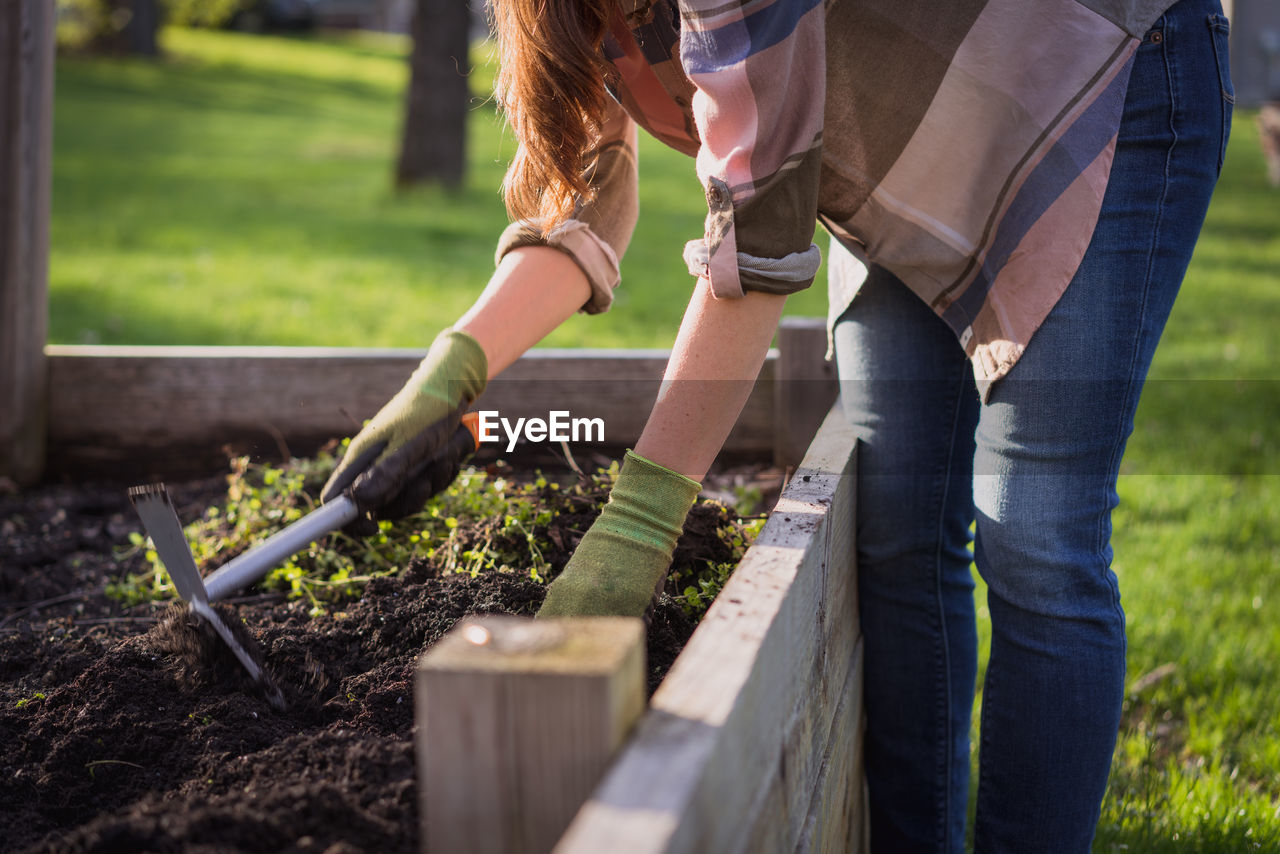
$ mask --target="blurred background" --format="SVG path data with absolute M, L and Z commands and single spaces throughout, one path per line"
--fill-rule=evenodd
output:
M 59 7 L 60 52 L 56 85 L 51 340 L 56 343 L 322 344 L 364 346 L 423 346 L 468 306 L 492 272 L 494 244 L 507 219 L 500 197 L 501 177 L 516 145 L 497 115 L 491 95 L 495 67 L 483 10 L 455 0 L 63 0 Z M 552 346 L 670 346 L 692 283 L 680 256 L 684 242 L 701 234 L 705 208 L 692 160 L 645 139 L 642 146 L 641 222 L 627 256 L 614 310 L 603 316 L 574 318 L 545 342 Z M 790 314 L 826 315 L 824 289 L 817 287 L 791 301 Z

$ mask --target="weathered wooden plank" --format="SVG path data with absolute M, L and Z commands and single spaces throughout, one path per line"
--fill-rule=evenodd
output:
M 47 282 L 53 93 L 54 5 L 50 0 L 8 0 L 0 5 L 0 477 L 27 484 L 39 478 L 43 467 L 46 417 L 46 368 L 43 348 L 47 332 Z
M 822 318 L 788 317 L 782 320 L 778 330 L 780 358 L 775 378 L 775 408 L 777 415 L 774 436 L 774 462 L 780 466 L 795 466 L 800 462 L 838 393 L 835 364 L 826 360 L 827 341 L 826 322 Z
M 868 827 L 865 820 L 865 788 L 862 758 L 864 719 L 861 689 L 844 695 L 833 719 L 827 754 L 823 758 L 822 775 L 800 839 L 795 848 L 798 852 L 836 852 L 869 850 Z M 862 677 L 862 649 L 859 645 L 858 664 L 853 678 L 860 684 Z
M 423 355 L 423 351 L 316 348 L 140 347 L 79 347 L 49 346 L 50 408 L 49 435 L 51 468 L 64 473 L 123 471 L 142 462 L 159 476 L 224 466 L 223 445 L 264 457 L 279 457 L 281 445 L 296 453 L 308 453 L 329 439 L 351 435 L 400 388 Z M 617 449 L 635 443 L 655 399 L 668 356 L 665 351 L 619 350 L 534 350 L 492 382 L 475 407 L 500 411 L 506 417 L 546 416 L 550 410 L 567 410 L 577 417 L 602 418 L 605 430 L 603 446 Z M 767 454 L 771 448 L 773 421 L 772 381 L 777 355 L 772 353 L 725 449 L 730 453 Z
M 351 435 L 403 385 L 424 351 L 262 347 L 104 347 L 48 346 L 49 464 L 54 474 L 127 473 L 168 477 L 223 468 L 226 448 L 264 458 L 310 453 L 326 441 Z M 475 407 L 496 410 L 508 418 L 546 417 L 550 410 L 569 411 L 573 417 L 602 419 L 605 435 L 601 446 L 615 450 L 635 444 L 656 398 L 669 353 L 650 350 L 533 350 L 495 380 Z M 822 321 L 788 317 L 779 330 L 783 351 L 771 351 L 752 393 L 723 450 L 730 455 L 782 455 L 793 464 L 813 434 L 835 392 L 831 366 L 824 362 L 825 333 Z
M 761 804 L 753 809 L 736 850 L 761 854 L 784 850 L 846 852 L 857 848 L 839 835 L 859 826 L 858 813 L 862 782 L 861 767 L 856 764 L 859 732 L 855 727 L 862 705 L 861 682 L 861 649 L 859 645 L 853 668 L 849 670 L 844 681 L 822 702 L 835 704 L 825 742 L 812 730 L 826 718 L 823 712 L 829 710 L 820 703 L 808 704 L 804 727 L 797 727 L 791 734 L 791 742 L 783 749 L 784 764 L 770 780 Z M 796 780 L 813 781 L 813 787 L 795 785 Z
M 599 618 L 547 621 L 490 616 L 465 621 L 429 650 L 419 662 L 416 677 L 417 752 L 423 850 L 427 852 L 493 854 L 548 852 L 601 775 L 644 707 L 644 629 L 639 619 Z
M 858 779 L 833 771 L 829 762 L 856 755 L 856 727 L 848 723 L 860 703 L 861 672 L 853 562 L 854 437 L 839 411 L 833 408 L 757 542 L 738 567 L 655 696 L 635 735 L 557 846 L 560 852 L 634 852 L 791 850 L 821 831 L 821 838 L 850 840 L 841 850 L 859 849 L 858 807 L 845 805 Z M 756 811 L 766 814 L 760 822 L 749 820 Z

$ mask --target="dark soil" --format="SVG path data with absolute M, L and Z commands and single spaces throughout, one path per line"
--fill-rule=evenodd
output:
M 413 742 L 413 668 L 420 654 L 465 615 L 483 613 L 533 614 L 542 600 L 544 586 L 518 574 L 439 575 L 426 563 L 414 562 L 402 576 L 371 581 L 360 598 L 313 617 L 308 604 L 273 594 L 244 597 L 220 607 L 232 624 L 242 622 L 284 696 L 286 709 L 277 710 L 221 643 L 204 634 L 183 606 L 123 608 L 104 594 L 106 583 L 141 568 L 141 556 L 127 556 L 129 532 L 141 530 L 126 499 L 126 483 L 43 487 L 0 498 L 0 847 L 6 851 L 415 852 L 419 833 Z M 679 606 L 664 597 L 655 608 L 649 628 L 650 690 L 656 685 L 695 627 Z M 184 521 L 221 498 L 225 482 L 217 478 L 169 487 Z M 677 555 L 712 549 L 696 511 Z M 564 542 L 564 560 L 577 541 Z

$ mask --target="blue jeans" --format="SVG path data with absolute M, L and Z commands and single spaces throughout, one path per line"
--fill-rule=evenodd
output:
M 969 729 L 978 663 L 969 528 L 974 526 L 972 560 L 987 583 L 993 639 L 983 694 L 974 839 L 977 852 L 1087 852 L 1099 817 L 1120 719 L 1125 673 L 1125 626 L 1109 543 L 1119 465 L 1145 375 L 1189 261 L 1221 164 L 1231 113 L 1225 22 L 1218 0 L 1181 0 L 1152 28 L 1135 59 L 1110 181 L 1096 233 L 1074 279 L 1011 373 L 980 403 L 969 364 L 950 329 L 892 275 L 877 267 L 834 328 L 844 410 L 860 434 L 857 536 L 861 620 L 865 643 L 866 762 L 873 850 L 880 852 L 963 852 L 969 779 Z M 840 276 L 848 261 L 833 243 L 832 274 Z

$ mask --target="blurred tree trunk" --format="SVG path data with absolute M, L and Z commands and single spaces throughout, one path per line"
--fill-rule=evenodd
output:
M 161 12 L 157 0 L 101 0 L 96 30 L 81 48 L 93 53 L 155 57 L 159 55 L 157 40 Z
M 396 187 L 403 188 L 426 182 L 437 182 L 454 189 L 462 183 L 465 165 L 466 119 L 469 101 L 468 78 L 470 71 L 468 52 L 470 12 L 466 0 L 416 0 L 411 32 L 413 46 L 410 60 L 411 76 L 408 91 L 401 150 L 396 172 Z
M 158 56 L 157 34 L 160 14 L 156 0 L 131 0 L 130 7 L 131 14 L 128 22 L 125 26 L 125 34 L 128 40 L 128 52 L 138 55 Z

